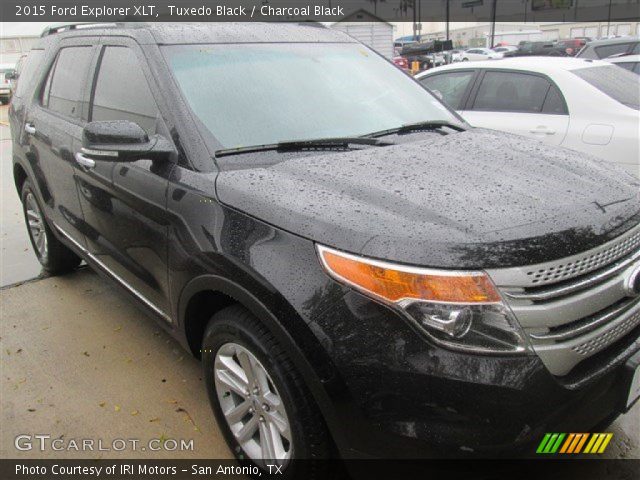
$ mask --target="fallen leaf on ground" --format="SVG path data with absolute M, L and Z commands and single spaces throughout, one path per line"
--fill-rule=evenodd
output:
M 121 408 L 119 405 L 115 405 L 114 408 L 115 411 L 118 412 L 122 409 Z
M 98 405 L 101 407 L 104 407 L 106 403 L 107 402 L 100 402 Z

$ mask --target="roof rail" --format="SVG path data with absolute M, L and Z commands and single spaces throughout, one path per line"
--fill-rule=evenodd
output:
M 80 29 L 99 28 L 112 28 L 121 25 L 121 23 L 107 23 L 85 22 L 81 22 L 77 23 L 58 23 L 47 26 L 43 31 L 40 36 L 43 37 L 62 32 Z

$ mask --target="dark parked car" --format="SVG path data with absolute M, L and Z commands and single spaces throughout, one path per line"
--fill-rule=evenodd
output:
M 549 41 L 524 41 L 519 44 L 517 50 L 505 52 L 504 57 L 536 56 L 566 56 L 571 55 L 567 52 L 567 48 L 561 44 Z
M 621 37 L 611 39 L 601 40 L 590 42 L 578 53 L 577 57 L 589 59 L 603 59 L 625 55 L 640 54 L 640 37 Z
M 420 69 L 424 70 L 445 64 L 444 52 L 453 49 L 451 40 L 444 41 L 436 40 L 430 40 L 430 41 L 410 43 L 405 44 L 400 51 L 400 56 L 406 59 L 411 69 L 413 62 L 419 62 Z
M 29 55 L 11 109 L 14 175 L 34 249 L 45 270 L 57 275 L 72 270 L 83 260 L 123 289 L 203 363 L 203 375 L 215 416 L 234 454 L 263 466 L 271 458 L 301 478 L 326 475 L 328 456 L 371 457 L 492 456 L 506 452 L 532 453 L 545 432 L 586 432 L 626 411 L 639 394 L 631 387 L 640 357 L 640 204 L 638 180 L 586 156 L 505 133 L 472 128 L 412 78 L 347 35 L 334 30 L 294 24 L 124 24 L 57 33 L 52 29 Z M 291 458 L 311 458 L 312 462 L 292 463 Z

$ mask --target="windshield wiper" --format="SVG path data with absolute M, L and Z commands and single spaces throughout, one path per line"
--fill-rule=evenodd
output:
M 428 121 L 406 124 L 399 127 L 383 130 L 369 134 L 367 137 L 372 138 L 395 134 L 409 133 L 414 131 L 425 130 L 440 130 L 445 127 L 460 132 L 466 131 L 466 128 L 458 124 L 457 124 L 446 121 L 433 120 L 435 121 Z
M 380 146 L 386 146 L 393 145 L 393 142 L 384 141 L 368 137 L 341 137 L 318 139 L 304 140 L 284 141 L 272 144 L 266 144 L 217 150 L 215 153 L 216 157 L 238 154 L 254 152 L 275 150 L 276 151 L 295 151 L 307 149 L 347 149 L 352 145 Z

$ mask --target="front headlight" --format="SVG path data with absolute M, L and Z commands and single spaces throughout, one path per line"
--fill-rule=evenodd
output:
M 318 254 L 324 268 L 333 278 L 393 307 L 414 322 L 435 341 L 453 348 L 490 353 L 518 353 L 528 349 L 525 337 L 511 311 L 504 303 L 498 291 L 486 273 L 478 271 L 455 271 L 412 267 L 379 261 L 345 253 L 318 244 Z

